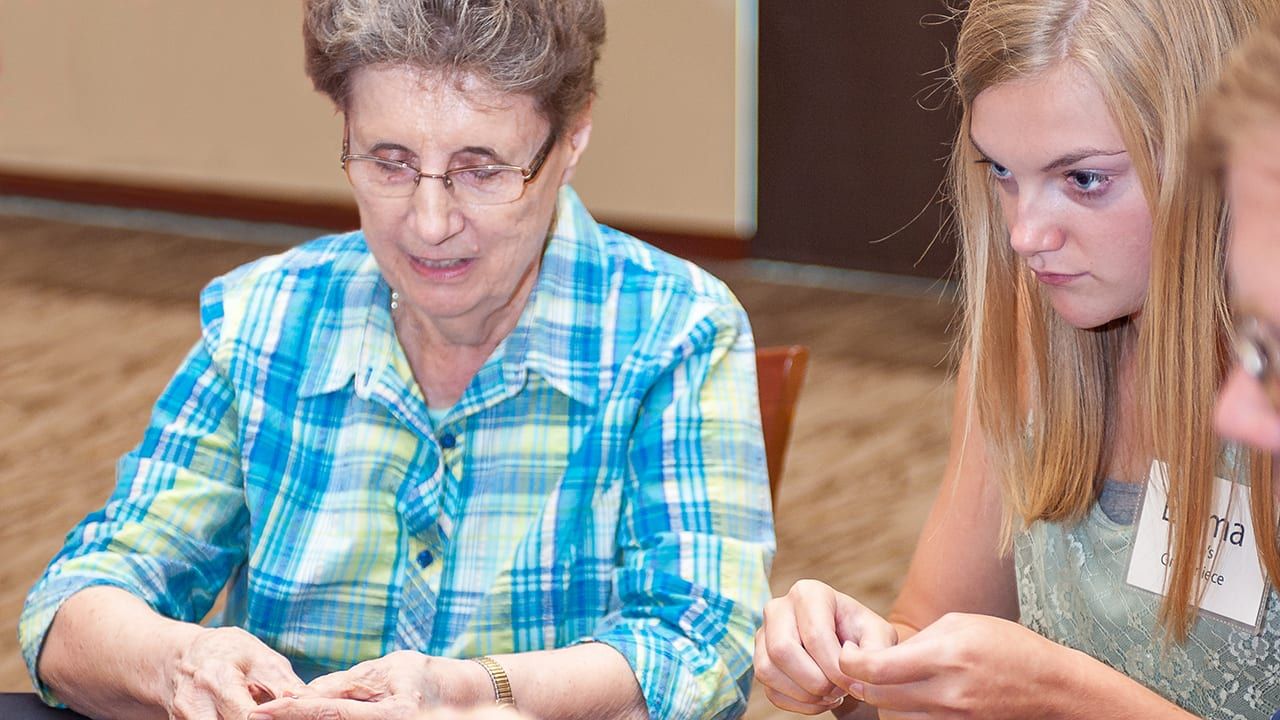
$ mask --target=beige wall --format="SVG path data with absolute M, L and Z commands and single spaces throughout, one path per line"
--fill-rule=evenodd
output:
M 336 163 L 341 125 L 325 99 L 313 92 L 301 68 L 300 1 L 289 0 L 0 0 L 0 170 L 181 186 L 247 194 L 330 200 L 346 198 L 348 189 Z M 592 143 L 575 184 L 595 213 L 602 218 L 649 228 L 729 234 L 749 229 L 754 168 L 738 80 L 745 76 L 738 61 L 737 25 L 746 0 L 607 0 L 610 36 L 600 71 L 601 88 Z

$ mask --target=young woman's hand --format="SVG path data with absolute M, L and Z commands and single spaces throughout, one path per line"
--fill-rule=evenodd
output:
M 878 708 L 881 718 L 926 717 L 936 719 L 981 717 L 990 719 L 1042 717 L 1071 699 L 1077 653 L 1050 641 L 1015 622 L 985 615 L 950 613 L 896 646 L 877 649 L 847 645 L 840 652 L 839 668 L 852 682 L 846 686 L 852 695 Z
M 897 643 L 897 631 L 888 622 L 849 596 L 815 580 L 799 580 L 786 595 L 772 600 L 765 606 L 763 627 L 757 632 L 754 658 L 756 678 L 764 688 L 766 696 L 775 706 L 788 711 L 812 715 L 840 708 L 842 713 L 852 709 L 853 705 L 844 701 L 852 679 L 840 669 L 841 646 L 847 642 L 868 651 L 881 650 Z

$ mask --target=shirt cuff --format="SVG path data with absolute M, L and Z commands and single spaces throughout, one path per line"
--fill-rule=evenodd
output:
M 741 691 L 740 683 L 727 681 L 713 649 L 699 647 L 687 637 L 674 631 L 657 619 L 626 620 L 615 614 L 605 619 L 598 633 L 582 642 L 599 642 L 614 648 L 629 662 L 638 681 L 650 718 L 661 718 L 665 720 L 696 720 L 704 718 L 736 717 L 745 712 L 747 694 Z

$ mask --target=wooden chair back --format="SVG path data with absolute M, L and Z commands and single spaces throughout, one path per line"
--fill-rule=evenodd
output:
M 795 408 L 806 371 L 809 353 L 807 347 L 798 345 L 757 348 L 757 369 L 760 407 L 771 493 L 775 506 L 792 426 Z

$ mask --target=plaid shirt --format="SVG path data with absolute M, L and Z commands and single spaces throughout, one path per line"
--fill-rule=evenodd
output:
M 18 634 L 33 679 L 39 650 L 60 603 L 88 585 L 116 585 L 142 598 L 164 616 L 199 622 L 227 579 L 231 580 L 223 623 L 241 626 L 289 658 L 304 678 L 404 649 L 457 657 L 556 648 L 591 639 L 612 645 L 631 662 L 653 718 L 736 716 L 746 709 L 754 634 L 769 593 L 767 574 L 774 543 L 757 399 L 753 344 L 746 316 L 724 285 L 699 269 L 595 222 L 566 187 L 533 294 L 516 327 L 480 369 L 456 406 L 435 426 L 394 331 L 386 285 L 360 233 L 328 237 L 241 268 L 212 282 L 201 295 L 202 337 L 159 400 L 142 443 L 119 462 L 117 487 L 105 506 L 75 528 L 29 596 Z

